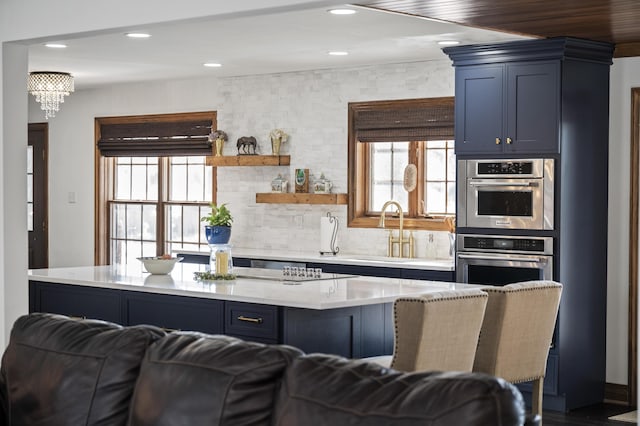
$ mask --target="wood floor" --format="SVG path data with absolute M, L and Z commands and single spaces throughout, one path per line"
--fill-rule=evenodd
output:
M 635 410 L 635 408 L 616 404 L 604 403 L 575 410 L 569 413 L 547 412 L 546 410 L 543 414 L 543 426 L 599 426 L 608 425 L 615 426 L 634 425 L 632 423 L 608 420 L 609 417 Z

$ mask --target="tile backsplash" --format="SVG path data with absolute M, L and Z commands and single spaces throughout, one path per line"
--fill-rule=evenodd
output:
M 378 229 L 346 228 L 346 205 L 255 204 L 255 192 L 270 192 L 270 181 L 280 173 L 290 181 L 289 191 L 292 192 L 293 173 L 296 168 L 310 168 L 311 181 L 322 173 L 333 182 L 333 193 L 347 193 L 347 107 L 349 102 L 376 100 L 453 96 L 453 69 L 448 60 L 335 70 L 325 70 L 221 79 L 219 86 L 218 127 L 229 133 L 229 141 L 224 148 L 223 155 L 237 155 L 235 141 L 241 136 L 255 136 L 258 141 L 258 153 L 271 154 L 269 132 L 275 128 L 282 128 L 291 136 L 281 149 L 281 154 L 291 154 L 291 166 L 263 167 L 218 167 L 218 202 L 228 203 L 234 214 L 234 231 L 231 243 L 238 247 L 277 250 L 316 252 L 320 246 L 320 218 L 329 212 L 339 219 L 338 246 L 341 253 L 353 254 L 386 255 L 388 232 Z M 433 232 L 436 243 L 436 258 L 447 258 L 449 251 L 448 237 L 445 232 Z M 416 257 L 426 257 L 427 231 L 414 232 Z

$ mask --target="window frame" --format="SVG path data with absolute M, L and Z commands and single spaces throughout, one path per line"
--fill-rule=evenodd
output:
M 370 164 L 369 144 L 358 141 L 355 123 L 356 114 L 360 111 L 405 109 L 412 107 L 427 107 L 453 103 L 454 97 L 433 98 L 380 101 L 358 102 L 348 103 L 348 193 L 347 226 L 357 228 L 378 228 L 380 212 L 368 212 Z M 409 194 L 410 211 L 405 214 L 403 225 L 405 229 L 447 231 L 449 229 L 444 219 L 451 215 L 442 215 L 430 217 L 415 217 L 422 213 L 419 206 L 419 196 L 424 193 L 424 174 L 421 174 L 418 180 L 416 189 Z M 424 144 L 420 142 L 409 141 L 409 161 L 417 165 L 419 172 L 424 170 Z M 388 227 L 399 227 L 399 219 L 388 211 L 386 222 Z
M 110 206 L 111 196 L 114 192 L 114 169 L 112 165 L 117 157 L 104 157 L 97 146 L 100 139 L 100 129 L 102 124 L 122 124 L 144 122 L 173 122 L 181 120 L 185 121 L 210 119 L 213 130 L 217 128 L 217 113 L 213 111 L 202 112 L 130 116 L 102 117 L 94 118 L 94 150 L 95 180 L 94 221 L 95 225 L 94 236 L 94 265 L 108 265 L 110 261 L 110 242 L 109 238 L 110 216 Z M 158 165 L 158 188 L 160 197 L 161 186 L 166 192 L 167 178 L 164 169 L 168 169 L 169 157 L 158 153 L 159 160 Z M 161 206 L 157 211 L 159 223 L 164 223 L 165 210 L 167 203 L 172 204 L 176 203 L 166 200 L 159 199 L 152 203 Z M 212 201 L 216 203 L 217 195 L 217 167 L 212 167 Z M 165 226 L 157 230 L 156 240 L 164 241 Z M 113 200 L 118 203 L 124 200 Z M 177 203 L 186 205 L 193 203 Z

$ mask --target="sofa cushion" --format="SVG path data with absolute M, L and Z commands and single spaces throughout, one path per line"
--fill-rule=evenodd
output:
M 515 387 L 504 380 L 479 373 L 439 372 L 401 373 L 365 361 L 351 360 L 329 355 L 313 354 L 296 359 L 286 373 L 281 389 L 275 416 L 275 425 L 312 425 L 322 418 L 322 424 L 333 425 L 354 425 L 363 426 L 386 425 L 402 426 L 415 425 L 446 426 L 463 424 L 467 426 L 508 425 L 522 425 L 524 421 L 524 406 L 521 395 Z
M 155 425 L 269 425 L 279 386 L 284 371 L 294 358 L 302 354 L 298 349 L 282 345 L 266 345 L 242 340 L 227 336 L 213 336 L 195 332 L 174 332 L 150 346 L 143 362 L 133 398 L 130 426 Z
M 143 326 L 124 328 L 115 324 L 94 320 L 73 320 L 64 316 L 36 313 L 20 317 L 13 326 L 8 347 L 3 355 L 0 376 L 7 404 L 8 424 L 23 425 L 126 425 L 130 401 L 143 356 L 149 344 L 164 334 L 160 329 Z

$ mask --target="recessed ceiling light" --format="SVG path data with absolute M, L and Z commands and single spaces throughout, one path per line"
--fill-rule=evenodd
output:
M 66 48 L 67 46 L 67 45 L 59 43 L 46 43 L 45 46 L 49 48 L 55 48 L 59 49 Z
M 203 66 L 208 67 L 215 68 L 223 66 L 219 63 L 209 62 L 205 63 L 204 62 Z
M 458 41 L 452 40 L 444 40 L 442 41 L 438 41 L 438 45 L 449 46 L 457 45 L 461 42 Z
M 345 56 L 349 54 L 348 52 L 344 51 L 332 51 L 328 52 L 328 54 L 334 56 Z
M 133 32 L 131 33 L 127 33 L 126 36 L 132 38 L 147 38 L 151 37 L 151 35 L 147 33 Z
M 329 13 L 336 15 L 351 15 L 356 13 L 356 10 L 350 9 L 338 8 L 336 9 L 331 9 L 330 8 Z

